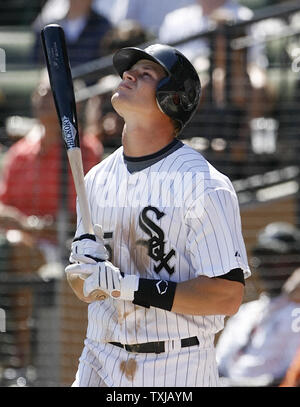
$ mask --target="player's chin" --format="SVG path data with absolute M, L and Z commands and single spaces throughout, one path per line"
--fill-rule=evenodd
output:
M 124 116 L 124 112 L 130 108 L 128 107 L 132 105 L 131 104 L 128 99 L 128 97 L 121 92 L 117 91 L 112 95 L 111 102 L 111 103 L 115 111 L 122 117 Z
M 120 91 L 118 90 L 116 90 L 113 94 L 111 98 L 111 101 L 112 105 L 116 111 L 118 109 L 118 105 L 119 107 L 121 103 L 122 105 L 122 99 L 124 99 L 124 97 Z

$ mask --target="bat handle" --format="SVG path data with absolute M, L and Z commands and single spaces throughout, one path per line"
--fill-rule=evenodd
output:
M 82 218 L 83 225 L 85 233 L 94 234 L 94 230 L 92 225 L 90 212 L 86 192 L 84 179 L 84 175 L 82 161 L 81 149 L 76 147 L 77 148 L 68 149 L 67 152 L 70 165 L 74 181 L 76 191 L 79 205 Z

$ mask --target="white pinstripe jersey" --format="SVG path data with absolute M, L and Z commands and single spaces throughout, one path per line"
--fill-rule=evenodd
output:
M 125 159 L 122 146 L 86 174 L 86 185 L 93 224 L 101 224 L 104 232 L 105 243 L 110 251 L 112 263 L 128 274 L 136 274 L 142 278 L 161 279 L 179 282 L 191 279 L 201 275 L 212 277 L 228 273 L 231 269 L 241 268 L 246 278 L 250 275 L 241 228 L 238 200 L 232 185 L 228 178 L 219 172 L 199 153 L 175 139 L 168 147 L 153 155 L 134 159 Z M 88 321 L 87 338 L 101 342 L 115 341 L 128 344 L 184 338 L 197 335 L 202 348 L 212 347 L 214 334 L 223 328 L 224 315 L 208 316 L 182 315 L 152 307 L 146 308 L 135 305 L 127 301 L 109 299 L 91 303 L 88 309 Z M 79 209 L 76 236 L 83 233 Z M 128 170 L 129 166 L 140 169 L 133 173 Z

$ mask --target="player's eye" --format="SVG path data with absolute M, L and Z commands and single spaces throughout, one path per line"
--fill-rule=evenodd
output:
M 141 74 L 145 77 L 153 78 L 152 77 L 152 75 L 147 71 L 145 71 Z

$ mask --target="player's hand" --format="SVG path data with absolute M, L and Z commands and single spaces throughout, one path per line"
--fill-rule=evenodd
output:
M 76 263 L 95 264 L 99 261 L 107 260 L 109 256 L 107 250 L 104 245 L 102 226 L 95 224 L 94 229 L 95 235 L 82 235 L 77 238 L 75 238 L 71 246 L 71 251 L 69 259 L 70 263 Z
M 91 303 L 95 301 L 101 301 L 105 300 L 109 297 L 104 291 L 98 290 L 93 291 L 91 294 L 86 297 L 83 293 L 84 277 L 83 279 L 81 275 L 79 275 L 68 273 L 67 276 L 67 280 L 70 286 L 77 297 L 80 300 L 86 303 Z M 86 277 L 88 276 L 87 274 Z
M 94 264 L 72 264 L 68 266 L 65 271 L 68 273 L 85 274 L 89 274 L 89 276 L 84 280 L 83 289 L 84 296 L 88 296 L 96 290 L 100 290 L 115 299 L 134 301 L 134 292 L 137 291 L 139 282 L 139 277 L 135 275 L 123 275 L 118 268 L 108 261 L 105 261 Z

